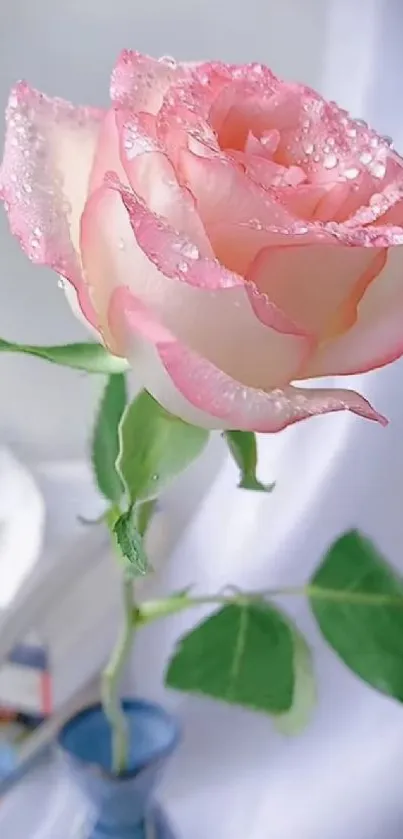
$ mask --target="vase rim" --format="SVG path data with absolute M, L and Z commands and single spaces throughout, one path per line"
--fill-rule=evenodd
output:
M 102 702 L 97 701 L 86 706 L 69 717 L 63 725 L 58 733 L 56 740 L 58 747 L 72 758 L 75 763 L 83 767 L 92 765 L 97 767 L 100 773 L 106 777 L 119 781 L 131 779 L 139 773 L 139 767 L 130 769 L 118 776 L 107 770 L 95 760 L 91 761 L 78 754 L 66 744 L 66 739 L 69 732 L 76 723 L 96 713 L 103 713 Z M 160 719 L 164 719 L 171 729 L 172 735 L 165 746 L 159 747 L 150 758 L 146 765 L 156 760 L 162 760 L 173 752 L 180 739 L 181 730 L 178 720 L 159 704 L 145 699 L 135 699 L 123 698 L 122 703 L 123 710 L 134 713 L 139 712 L 150 712 Z

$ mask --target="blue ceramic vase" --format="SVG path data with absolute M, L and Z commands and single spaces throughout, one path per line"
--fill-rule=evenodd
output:
M 129 768 L 123 775 L 116 777 L 111 774 L 111 741 L 109 725 L 100 705 L 91 706 L 74 716 L 61 730 L 58 741 L 62 754 L 63 764 L 71 780 L 85 796 L 94 815 L 87 839 L 176 839 L 162 811 L 153 799 L 154 789 L 167 759 L 175 749 L 179 739 L 178 724 L 160 706 L 141 700 L 127 700 L 122 703 L 128 721 L 129 750 Z

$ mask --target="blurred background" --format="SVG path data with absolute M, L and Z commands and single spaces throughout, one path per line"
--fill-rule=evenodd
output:
M 161 629 L 156 627 L 139 643 L 128 684 L 175 706 L 187 732 L 184 749 L 166 785 L 167 800 L 174 800 L 183 835 L 197 839 L 339 839 L 398 839 L 402 834 L 403 711 L 397 705 L 367 689 L 341 665 L 318 638 L 304 604 L 297 604 L 293 613 L 313 644 L 319 684 L 319 706 L 309 730 L 292 742 L 272 732 L 265 719 L 205 701 L 167 696 L 161 687 L 165 658 L 185 623 L 179 621 Z M 4 110 L 10 86 L 21 77 L 48 93 L 80 103 L 106 105 L 110 70 L 123 46 L 155 55 L 174 55 L 178 60 L 219 59 L 238 62 L 263 61 L 284 78 L 306 82 L 393 138 L 397 149 L 403 149 L 402 72 L 403 0 L 200 0 L 19 0 L 3 2 L 0 9 L 0 114 Z M 403 407 L 401 362 L 360 381 L 358 387 L 391 422 L 386 431 L 347 415 L 316 419 L 260 443 L 262 479 L 279 481 L 275 494 L 267 498 L 239 496 L 235 489 L 235 470 L 215 443 L 200 466 L 186 477 L 166 507 L 177 538 L 167 538 L 173 550 L 159 576 L 158 587 L 168 589 L 195 582 L 212 590 L 229 581 L 251 587 L 304 581 L 333 537 L 349 527 L 358 526 L 374 538 L 388 557 L 403 569 L 401 546 L 403 538 Z M 53 539 L 46 543 L 49 568 L 62 543 L 66 549 L 78 511 L 96 506 L 85 462 L 88 434 L 102 381 L 24 357 L 1 355 L 0 360 L 0 446 L 7 446 L 36 476 Z M 52 272 L 31 265 L 10 235 L 4 213 L 0 212 L 0 337 L 27 343 L 58 343 L 87 339 L 86 333 L 74 319 Z M 26 540 L 36 548 L 24 559 L 25 567 L 34 562 L 39 537 L 33 525 Z M 21 497 L 16 494 L 13 531 L 21 531 Z M 7 497 L 9 463 L 0 462 L 0 474 Z M 106 645 L 112 640 L 116 602 L 112 603 L 112 622 L 102 642 Z M 43 514 L 36 498 L 37 529 L 43 526 Z M 57 586 L 51 580 L 48 597 L 56 603 Z M 4 835 L 21 838 L 10 829 Z

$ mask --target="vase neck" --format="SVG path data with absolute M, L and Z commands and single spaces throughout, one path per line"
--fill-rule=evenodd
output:
M 101 821 L 96 824 L 90 836 L 90 839 L 155 839 L 155 832 L 154 827 L 151 822 L 147 819 L 136 825 L 129 826 L 127 825 L 106 824 Z

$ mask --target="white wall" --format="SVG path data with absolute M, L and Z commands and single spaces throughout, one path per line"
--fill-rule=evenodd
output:
M 157 55 L 172 54 L 181 59 L 218 58 L 236 61 L 261 60 L 269 64 L 281 75 L 320 85 L 323 54 L 325 21 L 328 4 L 323 0 L 247 0 L 116 0 L 0 0 L 0 113 L 4 108 L 9 87 L 17 78 L 25 77 L 35 86 L 78 102 L 106 103 L 110 69 L 121 48 L 126 46 Z M 0 442 L 11 442 L 28 457 L 76 456 L 83 451 L 91 411 L 100 382 L 65 370 L 58 370 L 33 359 L 4 356 L 0 358 Z M 2 210 L 0 216 L 0 335 L 15 340 L 46 343 L 76 340 L 86 336 L 72 317 L 52 272 L 31 265 L 10 236 Z

